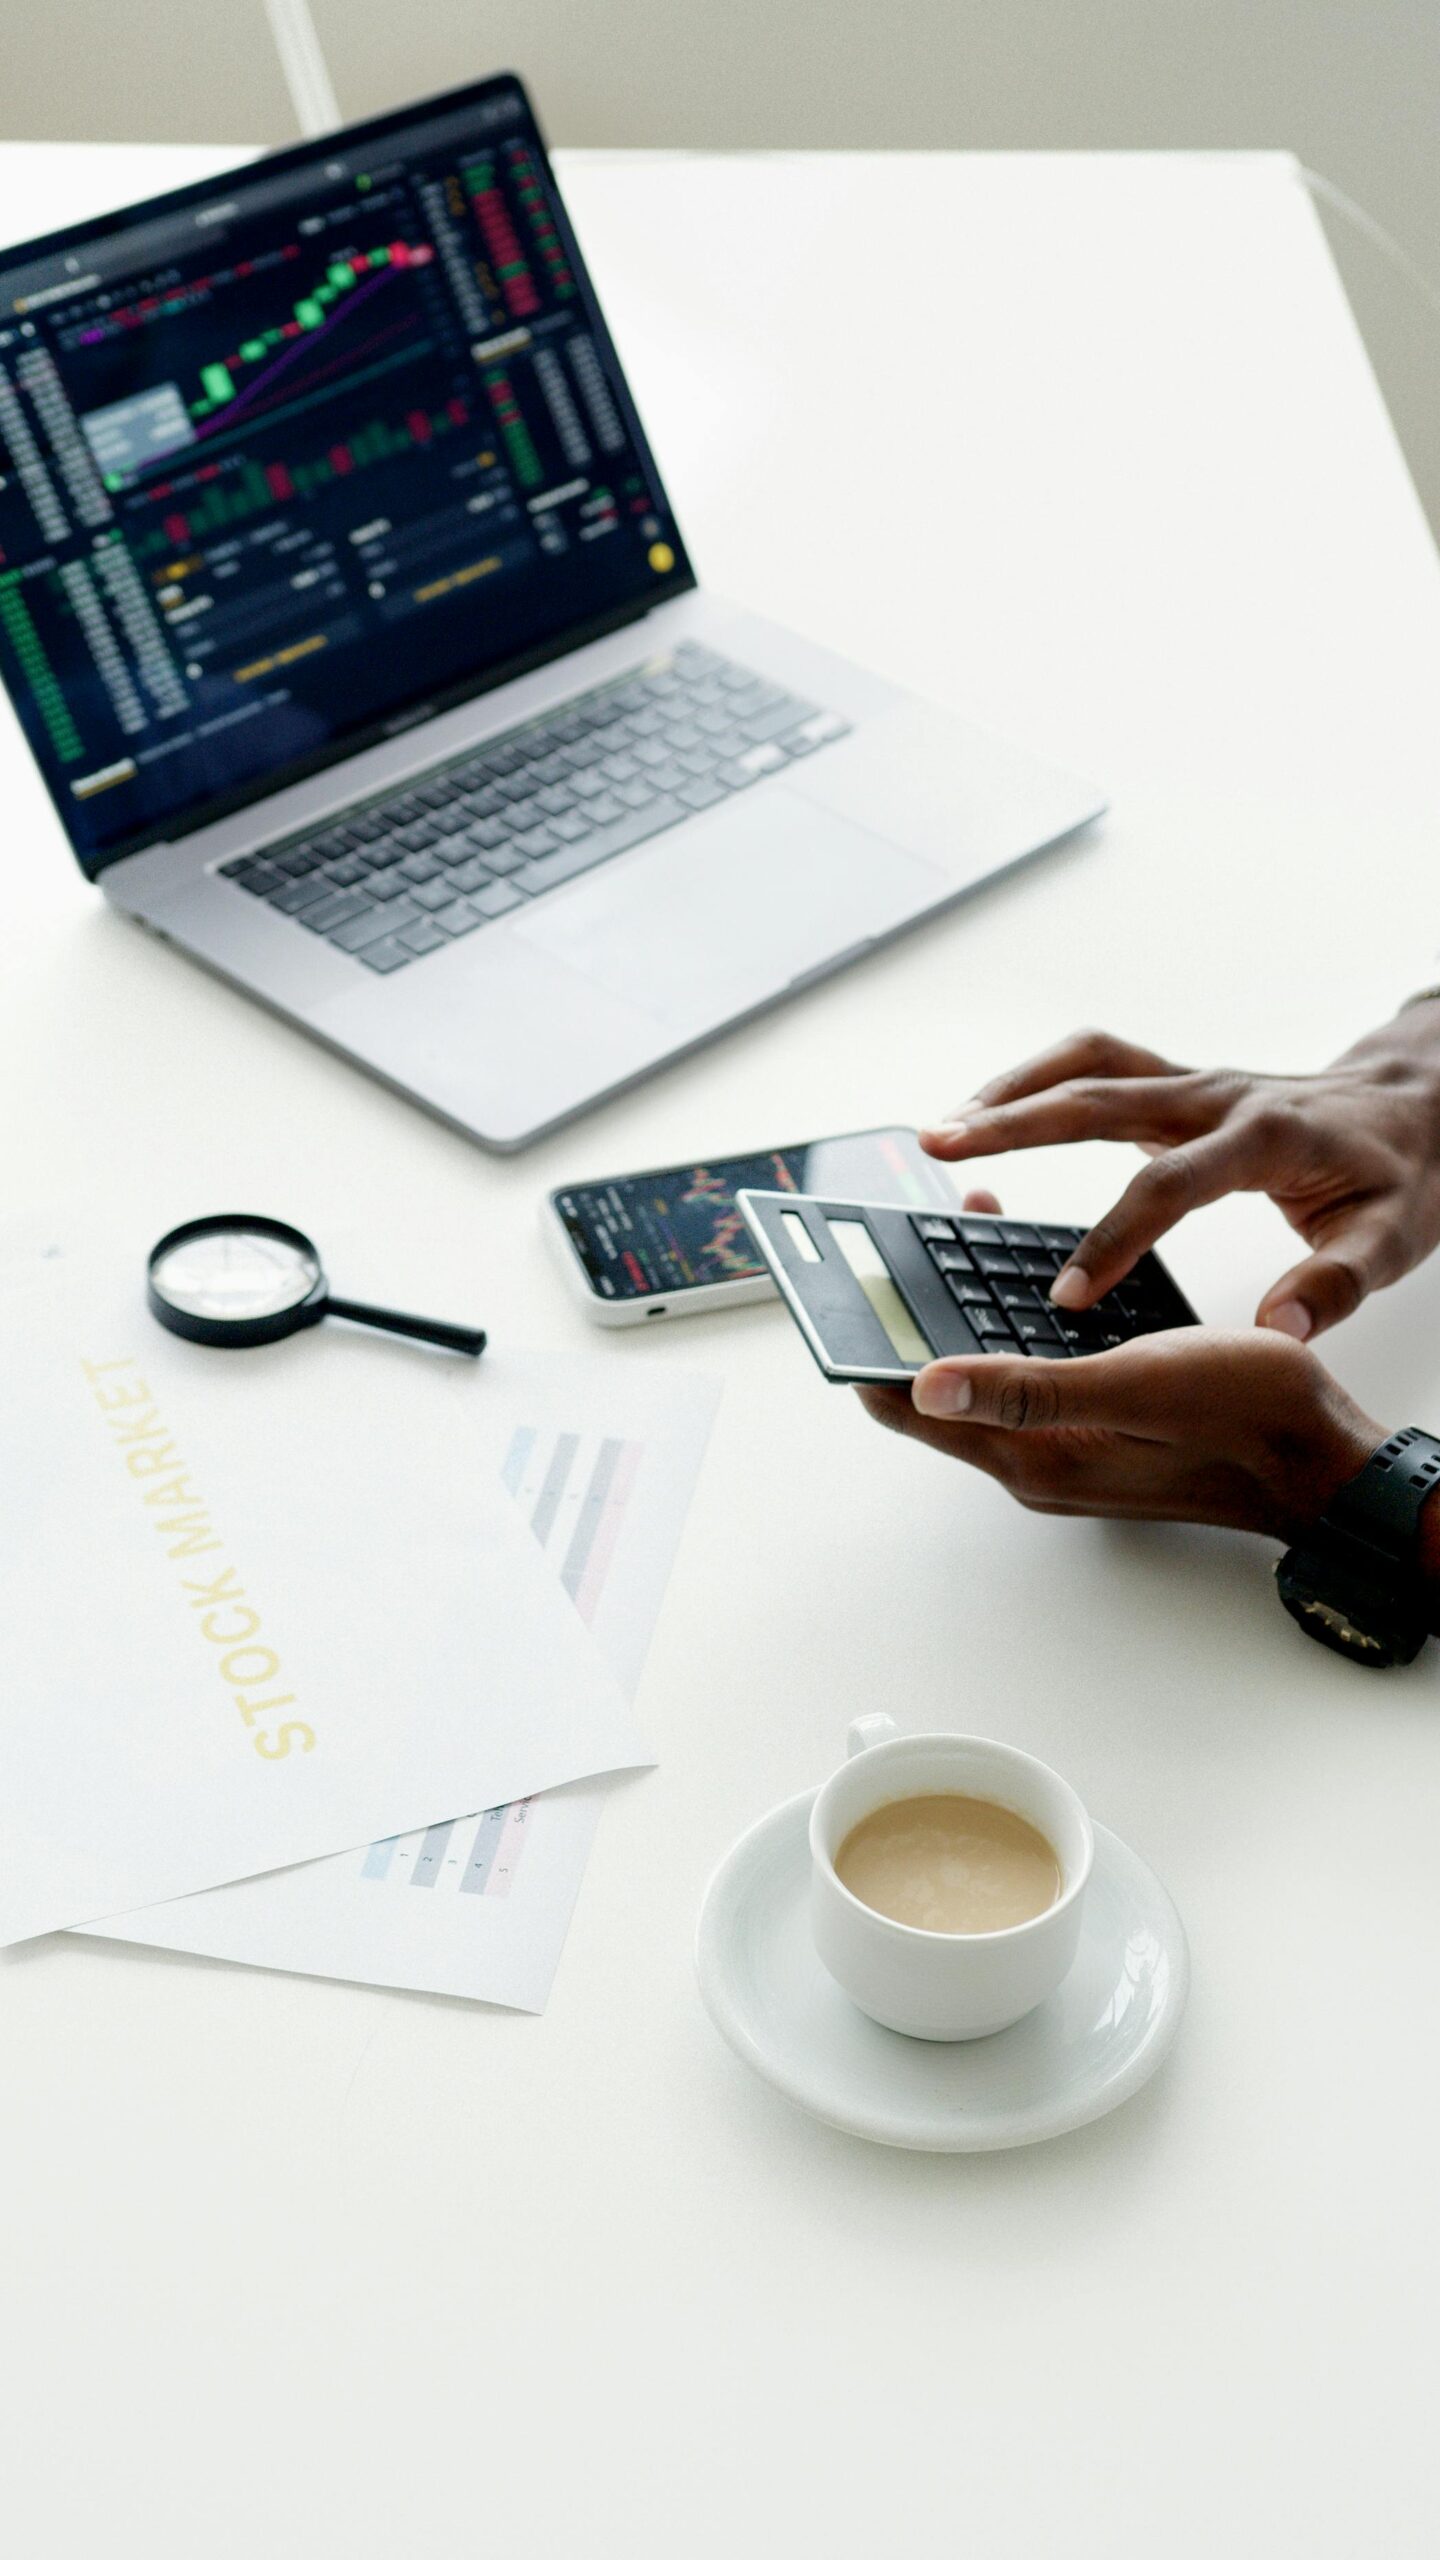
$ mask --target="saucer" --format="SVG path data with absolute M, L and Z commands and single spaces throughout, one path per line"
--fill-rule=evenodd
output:
M 698 1924 L 696 1957 L 701 1995 L 713 2022 L 738 2055 L 786 2097 L 837 2129 L 888 2145 L 928 2151 L 979 2151 L 1034 2143 L 1071 2130 L 1110 2112 L 1142 2086 L 1163 2061 L 1182 2018 L 1190 1962 L 1183 1927 L 1170 1897 L 1148 1866 L 1113 1834 L 1094 1825 L 1095 1855 L 1078 1955 L 1056 1994 L 1004 2032 L 965 2043 L 923 2042 L 878 2026 L 852 2004 L 819 1962 L 809 1928 L 811 1789 L 774 1809 L 739 1840 L 711 1879 Z

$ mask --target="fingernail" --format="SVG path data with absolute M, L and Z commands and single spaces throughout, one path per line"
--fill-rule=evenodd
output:
M 1280 1331 L 1300 1341 L 1306 1340 L 1313 1331 L 1313 1318 L 1309 1310 L 1299 1301 L 1285 1301 L 1271 1309 L 1264 1320 L 1268 1328 Z
M 1049 1295 L 1052 1303 L 1064 1308 L 1077 1309 L 1084 1305 L 1088 1296 L 1088 1286 L 1084 1275 L 1078 1267 L 1073 1265 L 1062 1269 L 1052 1284 Z
M 942 1125 L 948 1129 L 964 1128 L 974 1116 L 983 1112 L 986 1106 L 977 1098 L 972 1098 L 954 1107 L 952 1111 L 945 1113 Z
M 967 1124 L 964 1120 L 955 1119 L 939 1123 L 923 1128 L 919 1133 L 922 1139 L 944 1143 L 951 1142 L 966 1134 Z
M 941 1367 L 922 1372 L 917 1378 L 912 1393 L 912 1399 L 917 1410 L 934 1418 L 952 1418 L 967 1411 L 973 1402 L 973 1388 L 969 1378 Z

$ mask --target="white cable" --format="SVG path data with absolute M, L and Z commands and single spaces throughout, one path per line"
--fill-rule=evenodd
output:
M 1330 180 L 1301 164 L 1299 172 L 1304 183 L 1314 197 L 1350 222 L 1386 259 L 1436 313 L 1440 315 L 1440 289 L 1410 255 L 1376 219 Z
M 307 138 L 319 136 L 338 127 L 343 119 L 308 0 L 264 0 L 271 33 L 302 135 Z

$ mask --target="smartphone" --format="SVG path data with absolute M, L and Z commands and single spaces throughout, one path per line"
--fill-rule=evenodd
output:
M 682 1167 L 672 1167 L 562 1187 L 547 1199 L 544 1218 L 570 1281 L 593 1321 L 610 1326 L 629 1325 L 671 1314 L 699 1312 L 776 1294 L 774 1283 L 736 1202 L 738 1190 L 859 1195 L 910 1209 L 955 1210 L 957 1196 L 943 1168 L 923 1153 L 912 1129 L 882 1128 Z

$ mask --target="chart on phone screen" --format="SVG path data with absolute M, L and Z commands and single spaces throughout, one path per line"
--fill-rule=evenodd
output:
M 277 1969 L 445 1993 L 539 2011 L 552 1985 L 594 1833 L 612 1781 L 589 1780 L 516 1803 L 491 1807 L 335 1856 L 125 1916 L 92 1932 Z M 616 1360 L 563 1360 L 492 1351 L 477 1462 L 491 1472 L 524 1516 L 549 1565 L 628 1697 L 635 1691 L 661 1606 L 718 1401 L 718 1385 L 704 1376 L 666 1370 L 642 1374 Z

